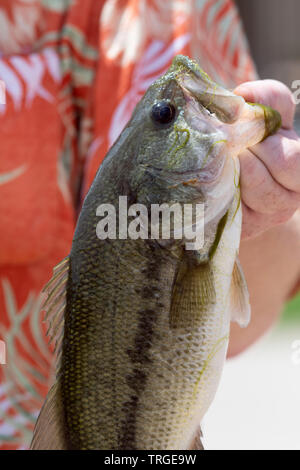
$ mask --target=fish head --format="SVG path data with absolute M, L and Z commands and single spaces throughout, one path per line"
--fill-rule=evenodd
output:
M 265 106 L 248 103 L 241 97 L 215 83 L 200 67 L 197 63 L 187 57 L 179 55 L 175 57 L 167 72 L 151 85 L 136 108 L 127 129 L 133 129 L 130 158 L 135 155 L 133 168 L 126 176 L 129 180 L 130 187 L 135 191 L 137 202 L 145 204 L 204 203 L 206 222 L 222 218 L 232 200 L 239 182 L 239 173 L 238 154 L 248 147 L 261 141 L 268 135 L 275 132 L 282 122 L 279 113 Z
M 172 202 L 179 201 L 183 197 L 184 202 L 199 199 L 204 201 L 216 191 L 220 194 L 219 187 L 221 180 L 225 191 L 228 185 L 224 185 L 224 179 L 229 179 L 229 174 L 225 171 L 227 162 L 234 169 L 237 155 L 246 148 L 259 142 L 279 128 L 281 122 L 279 113 L 265 106 L 246 103 L 243 97 L 236 95 L 217 84 L 192 60 L 184 56 L 176 56 L 169 70 L 150 87 L 136 109 L 132 120 L 139 130 L 135 138 L 138 147 L 137 172 L 132 176 L 143 183 L 140 188 L 140 202 Z M 234 187 L 235 171 L 232 171 L 230 185 Z

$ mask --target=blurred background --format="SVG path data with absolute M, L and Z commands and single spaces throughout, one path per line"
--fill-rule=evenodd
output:
M 0 78 L 8 83 L 9 106 L 0 105 L 2 140 L 0 178 L 1 191 L 0 208 L 2 227 L 0 241 L 0 340 L 6 339 L 8 366 L 0 367 L 0 448 L 25 448 L 31 439 L 33 426 L 51 382 L 50 372 L 53 354 L 45 338 L 46 327 L 42 320 L 40 289 L 49 279 L 53 268 L 69 251 L 78 206 L 107 150 L 129 118 L 133 108 L 151 81 L 161 74 L 175 53 L 189 51 L 189 37 L 182 25 L 183 11 L 176 14 L 178 35 L 174 41 L 171 34 L 169 5 L 181 2 L 151 0 L 109 1 L 121 9 L 108 8 L 105 15 L 100 14 L 101 0 L 0 0 Z M 287 304 L 280 321 L 265 337 L 239 357 L 227 361 L 217 396 L 203 423 L 204 443 L 207 449 L 300 449 L 300 402 L 300 295 Z M 278 78 L 291 89 L 293 81 L 300 80 L 299 0 L 236 0 L 261 78 Z M 243 81 L 253 77 L 253 70 L 247 59 L 248 54 L 231 3 L 224 0 L 196 0 L 198 6 L 196 47 L 208 72 L 234 83 L 236 77 Z M 140 26 L 134 15 L 126 15 L 134 20 L 133 27 L 121 20 L 121 10 L 126 3 L 147 6 L 141 9 L 148 19 Z M 119 67 L 119 56 L 125 58 L 142 56 L 134 66 Z M 296 127 L 300 136 L 300 110 L 298 105 Z M 98 38 L 99 16 L 101 23 L 101 45 Z M 101 74 L 97 55 L 101 46 L 101 52 Z M 140 46 L 135 34 L 140 31 Z M 118 88 L 121 93 L 107 93 Z M 93 106 L 92 101 L 107 106 Z M 222 32 L 219 46 L 216 37 Z M 122 34 L 117 30 L 123 22 Z M 185 8 L 189 1 L 183 0 L 182 4 Z M 144 38 L 151 37 L 150 46 Z
M 277 79 L 283 82 L 292 90 L 292 83 L 296 80 L 300 80 L 300 51 L 299 30 L 300 4 L 299 0 L 286 0 L 284 3 L 280 0 L 236 0 L 248 39 L 252 55 L 255 61 L 259 75 L 262 79 L 269 78 Z M 300 296 L 287 306 L 283 318 L 283 323 L 293 322 L 298 319 L 300 324 Z M 300 136 L 300 105 L 297 105 L 296 120 L 296 129 Z
M 287 304 L 279 323 L 256 344 L 243 354 L 227 362 L 217 396 L 205 418 L 203 425 L 204 442 L 206 449 L 256 449 L 261 450 L 265 449 L 300 450 L 300 408 L 299 403 L 300 381 L 300 295 Z M 236 0 L 240 11 L 253 55 L 261 78 L 274 78 L 282 81 L 291 89 L 293 80 L 300 80 L 300 49 L 299 32 L 300 2 L 296 0 L 286 0 L 283 4 L 282 0 Z M 296 115 L 296 128 L 300 135 L 300 105 Z M 294 254 L 300 257 L 300 253 Z
M 251 51 L 256 63 L 259 74 L 262 78 L 274 78 L 284 82 L 290 89 L 294 80 L 300 80 L 300 53 L 299 30 L 300 4 L 299 0 L 287 0 L 283 2 L 280 0 L 236 0 L 250 45 Z M 300 108 L 298 104 L 298 111 L 296 117 L 296 122 L 300 134 Z

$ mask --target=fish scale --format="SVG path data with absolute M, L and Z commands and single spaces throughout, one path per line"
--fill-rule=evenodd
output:
M 200 68 L 198 64 L 184 56 L 176 56 L 169 70 L 150 87 L 136 108 L 130 121 L 100 167 L 82 207 L 69 256 L 55 268 L 54 276 L 44 289 L 48 296 L 44 306 L 50 321 L 50 339 L 56 342 L 57 358 L 56 380 L 48 395 L 37 421 L 32 442 L 31 449 L 96 449 L 127 450 L 202 449 L 200 423 L 215 395 L 226 356 L 231 319 L 245 326 L 249 322 L 250 308 L 246 283 L 237 258 L 240 240 L 242 215 L 240 201 L 238 153 L 261 140 L 280 127 L 280 117 L 277 112 L 258 104 L 247 104 L 244 99 L 218 86 Z M 162 238 L 98 237 L 99 221 L 98 210 L 99 204 L 109 204 L 116 209 L 116 227 L 124 216 L 118 212 L 119 196 L 127 196 L 128 205 L 139 203 L 149 211 L 147 221 L 151 220 L 153 204 L 178 204 L 182 210 L 185 204 L 204 204 L 204 219 L 189 221 L 197 242 L 197 223 L 202 220 L 204 245 L 191 244 L 186 230 L 178 240 L 172 230 L 168 240 Z M 189 228 L 184 218 L 183 229 Z

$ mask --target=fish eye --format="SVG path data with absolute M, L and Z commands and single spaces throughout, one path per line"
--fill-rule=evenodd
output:
M 176 113 L 176 111 L 175 106 L 171 103 L 167 101 L 161 101 L 153 105 L 151 112 L 151 117 L 154 122 L 157 123 L 164 125 L 169 124 L 174 121 Z

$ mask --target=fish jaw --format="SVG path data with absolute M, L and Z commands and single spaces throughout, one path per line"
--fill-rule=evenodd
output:
M 212 114 L 215 114 L 217 118 L 223 121 L 223 122 L 232 123 L 237 121 L 242 111 L 245 102 L 243 98 L 227 90 L 212 80 L 200 67 L 196 62 L 183 56 L 176 56 L 173 62 L 173 67 L 177 67 L 178 71 L 177 79 L 188 92 L 196 98 L 198 102 Z
M 191 107 L 192 102 L 197 109 L 198 113 L 196 125 L 200 132 L 210 131 L 214 130 L 229 142 L 230 153 L 233 158 L 245 149 L 260 142 L 277 131 L 281 126 L 281 118 L 280 113 L 270 107 L 257 103 L 246 102 L 242 96 L 237 95 L 231 91 L 227 90 L 213 81 L 200 67 L 197 63 L 181 56 L 177 56 L 174 60 L 173 65 L 177 67 L 179 71 L 177 77 L 178 81 L 184 90 L 187 102 L 187 108 Z

